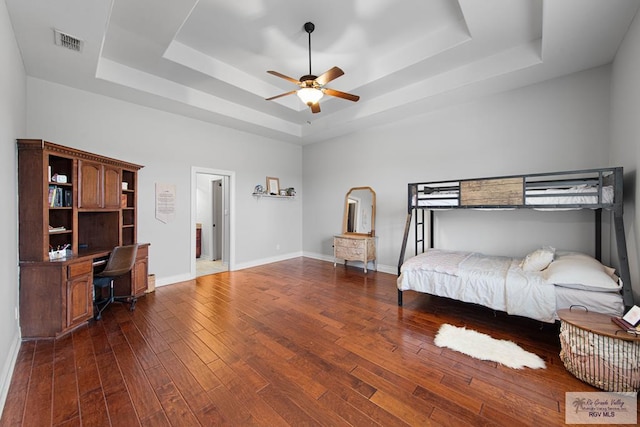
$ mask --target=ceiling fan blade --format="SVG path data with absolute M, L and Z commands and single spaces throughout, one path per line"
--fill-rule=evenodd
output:
M 275 71 L 270 70 L 266 72 L 268 73 L 278 77 L 282 78 L 296 84 L 300 84 L 300 81 L 291 77 L 287 76 L 276 71 Z
M 318 84 L 322 86 L 331 81 L 343 75 L 345 73 L 338 67 L 333 67 L 315 79 Z
M 312 113 L 319 113 L 320 111 L 320 106 L 319 102 L 317 102 L 315 103 L 310 105 L 310 110 L 311 108 Z
M 297 92 L 297 90 L 295 90 L 288 92 L 284 93 L 268 98 L 265 99 L 267 100 L 272 100 L 289 95 L 293 94 Z
M 358 101 L 360 97 L 356 95 L 351 94 L 327 88 L 323 88 L 322 91 L 326 94 L 332 96 L 341 98 L 355 102 L 357 102 Z

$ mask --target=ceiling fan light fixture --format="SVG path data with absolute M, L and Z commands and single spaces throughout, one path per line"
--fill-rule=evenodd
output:
M 305 87 L 298 90 L 297 93 L 298 97 L 302 100 L 302 102 L 309 106 L 316 103 L 323 97 L 323 93 L 320 89 L 308 87 Z

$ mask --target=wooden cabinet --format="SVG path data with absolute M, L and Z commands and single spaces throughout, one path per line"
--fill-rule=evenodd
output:
M 93 316 L 92 301 L 92 259 L 81 260 L 42 262 L 31 262 L 21 263 L 20 274 L 20 316 L 22 337 L 31 338 L 56 337 L 64 334 L 82 325 Z
M 364 263 L 363 267 L 365 274 L 367 271 L 367 265 L 369 261 L 374 261 L 374 270 L 376 267 L 376 254 L 375 237 L 359 235 L 336 235 L 334 238 L 334 266 L 336 266 L 338 259 L 343 259 L 347 264 L 347 261 L 360 261 Z
M 144 243 L 138 246 L 135 263 L 130 274 L 118 277 L 114 281 L 114 296 L 127 296 L 132 295 L 136 297 L 139 297 L 145 294 L 148 287 L 148 256 L 149 244 Z
M 136 242 L 137 220 L 136 212 L 137 204 L 137 199 L 136 195 L 137 187 L 137 174 L 135 170 L 131 170 L 123 169 L 122 171 L 120 199 L 120 205 L 122 216 L 122 227 L 121 240 L 123 245 L 128 245 Z
M 43 140 L 21 139 L 17 142 L 18 147 L 19 239 L 20 261 L 49 261 L 49 250 L 67 245 L 75 255 L 110 249 L 115 246 L 136 243 L 136 190 L 137 172 L 142 166 L 63 146 Z M 122 182 L 127 182 L 128 190 L 122 189 Z M 126 207 L 122 206 L 123 194 L 126 198 Z
M 133 267 L 131 277 L 131 293 L 137 297 L 145 294 L 148 286 L 147 280 L 148 278 L 148 245 L 139 245 L 136 260 Z
M 107 256 L 115 246 L 137 243 L 136 195 L 137 173 L 142 166 L 37 139 L 21 139 L 17 141 L 18 153 L 18 178 L 20 285 L 20 318 L 23 338 L 57 337 L 83 324 L 93 316 L 93 258 Z M 147 288 L 148 245 L 142 245 L 133 271 L 122 278 L 123 295 L 131 294 L 142 295 Z M 62 259 L 52 259 L 50 249 L 68 248 L 70 253 Z
M 81 324 L 93 316 L 93 308 L 92 298 L 93 292 L 92 287 L 92 283 L 93 268 L 91 259 L 67 265 L 66 298 L 66 318 L 65 329 L 71 329 Z
M 79 183 L 78 196 L 78 209 L 116 209 L 120 208 L 121 202 L 120 194 L 121 184 L 120 168 L 110 165 L 94 161 L 78 160 L 78 179 Z
M 65 206 L 65 194 L 72 199 L 74 190 L 75 175 L 74 158 L 68 153 L 51 150 L 44 150 L 36 143 L 21 145 L 19 142 L 19 166 L 18 170 L 19 192 L 19 254 L 20 260 L 42 261 L 48 260 L 50 247 L 56 248 L 68 244 L 73 244 L 73 234 L 75 227 L 73 207 Z M 51 180 L 59 176 L 67 182 L 59 183 Z M 56 231 L 50 231 L 50 227 L 54 227 Z

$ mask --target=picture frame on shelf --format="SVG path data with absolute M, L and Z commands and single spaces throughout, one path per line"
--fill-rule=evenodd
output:
M 272 177 L 268 177 L 266 178 L 267 194 L 274 195 L 279 195 L 280 190 L 279 179 L 280 178 Z

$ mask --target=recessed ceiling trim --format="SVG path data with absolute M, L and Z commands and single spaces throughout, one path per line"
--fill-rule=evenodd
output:
M 96 73 L 96 78 L 182 103 L 189 106 L 236 119 L 240 118 L 255 125 L 273 129 L 286 134 L 297 137 L 301 137 L 301 126 L 235 103 L 226 100 L 196 89 L 138 70 L 131 68 L 105 58 L 100 58 Z

